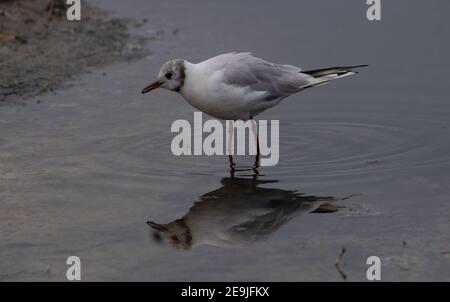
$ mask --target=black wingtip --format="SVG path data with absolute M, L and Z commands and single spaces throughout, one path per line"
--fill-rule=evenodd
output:
M 327 68 L 317 69 L 313 70 L 301 71 L 301 73 L 307 74 L 317 78 L 318 77 L 325 76 L 329 74 L 344 74 L 350 72 L 356 72 L 351 69 L 366 67 L 370 65 L 366 64 L 363 64 L 365 65 L 345 66 L 339 66 Z

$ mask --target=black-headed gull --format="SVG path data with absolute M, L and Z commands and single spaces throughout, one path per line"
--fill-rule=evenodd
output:
M 216 56 L 205 61 L 195 64 L 182 59 L 170 60 L 163 65 L 155 81 L 142 90 L 143 94 L 160 87 L 178 92 L 195 108 L 216 118 L 227 120 L 245 120 L 252 119 L 258 114 L 278 104 L 284 98 L 308 88 L 326 83 L 332 80 L 355 74 L 352 68 L 364 67 L 368 65 L 336 67 L 304 71 L 296 66 L 271 63 L 245 52 L 243 53 L 228 53 Z
M 251 120 L 257 151 L 254 170 L 257 172 L 259 165 L 260 146 L 256 123 L 253 119 L 256 115 L 278 104 L 285 98 L 293 94 L 314 86 L 325 84 L 329 81 L 357 73 L 351 69 L 368 66 L 364 65 L 341 67 L 335 67 L 304 71 L 296 66 L 271 63 L 256 57 L 247 52 L 239 53 L 234 52 L 219 55 L 202 62 L 195 64 L 182 59 L 170 60 L 163 65 L 155 81 L 142 90 L 143 94 L 160 87 L 180 93 L 192 106 L 205 113 L 217 118 L 229 121 L 227 149 L 229 156 L 231 172 L 235 166 L 232 158 L 233 120 Z

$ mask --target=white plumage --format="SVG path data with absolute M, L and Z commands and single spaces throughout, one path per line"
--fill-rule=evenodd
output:
M 331 80 L 354 74 L 351 68 L 362 67 L 367 65 L 348 67 L 336 67 L 307 71 L 303 71 L 298 66 L 275 64 L 253 56 L 249 53 L 226 53 L 196 64 L 180 59 L 166 62 L 161 69 L 157 80 L 142 91 L 144 93 L 156 88 L 161 87 L 179 92 L 193 107 L 212 116 L 225 120 L 250 119 L 263 111 L 276 105 L 285 98 L 307 88 L 326 83 Z

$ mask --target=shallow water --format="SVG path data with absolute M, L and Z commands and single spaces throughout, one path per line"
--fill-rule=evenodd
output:
M 443 1 L 407 1 L 383 2 L 382 22 L 372 23 L 365 20 L 365 1 L 346 1 L 346 5 L 332 1 L 284 1 L 273 3 L 226 1 L 135 1 L 97 0 L 99 4 L 120 16 L 148 20 L 139 31 L 157 38 L 149 44 L 152 55 L 140 61 L 119 64 L 95 71 L 74 82 L 72 88 L 31 100 L 26 107 L 0 107 L 0 280 L 65 280 L 66 258 L 75 254 L 82 259 L 82 280 L 235 281 L 244 280 L 267 281 L 343 280 L 334 264 L 343 247 L 347 250 L 340 260 L 340 267 L 350 281 L 366 280 L 366 258 L 374 254 L 382 260 L 382 280 L 450 280 L 450 122 L 448 45 L 450 4 Z M 154 76 L 163 62 L 171 57 L 183 57 L 195 62 L 223 52 L 250 50 L 267 60 L 313 68 L 335 65 L 371 64 L 358 75 L 292 96 L 276 107 L 262 114 L 261 119 L 280 119 L 280 162 L 276 167 L 260 167 L 258 179 L 253 180 L 251 170 L 238 172 L 230 179 L 227 157 L 174 157 L 170 151 L 171 138 L 170 125 L 176 119 L 193 120 L 193 109 L 177 94 L 161 91 L 141 96 L 139 92 Z M 176 240 L 172 243 L 164 236 L 154 234 L 146 224 L 149 220 L 165 226 Z M 239 165 L 252 165 L 252 157 L 237 158 Z

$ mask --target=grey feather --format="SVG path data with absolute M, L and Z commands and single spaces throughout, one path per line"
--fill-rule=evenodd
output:
M 224 71 L 224 83 L 235 86 L 242 87 L 247 87 L 255 91 L 262 91 L 267 92 L 268 99 L 275 99 L 281 97 L 285 97 L 291 94 L 299 91 L 302 86 L 310 84 L 311 76 L 301 73 L 301 68 L 295 66 L 289 65 L 274 64 L 253 56 L 249 53 L 232 53 L 223 55 L 222 59 L 226 60 L 226 65 Z

